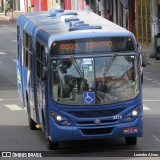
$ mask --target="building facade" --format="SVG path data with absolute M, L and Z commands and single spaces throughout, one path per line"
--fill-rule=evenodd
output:
M 134 33 L 136 38 L 138 42 L 148 45 L 150 45 L 152 40 L 152 28 L 151 15 L 152 9 L 151 4 L 152 0 L 94 0 L 94 5 L 92 3 L 91 6 L 92 6 L 96 6 L 96 10 L 95 7 L 92 9 L 94 10 L 95 9 L 96 13 L 104 17 L 106 16 L 106 10 L 109 10 L 113 17 L 113 22 Z M 160 5 L 160 0 L 158 0 L 159 2 Z
M 106 17 L 106 10 L 110 10 L 110 14 L 111 13 L 113 18 L 113 22 L 125 28 L 134 33 L 137 40 L 139 42 L 143 44 L 149 45 L 152 43 L 153 33 L 154 35 L 153 26 L 153 15 L 154 9 L 152 9 L 153 1 L 157 1 L 158 5 L 158 10 L 159 20 L 160 18 L 160 0 L 11 0 L 9 1 L 13 1 L 14 9 L 17 10 L 24 11 L 24 9 L 26 13 L 32 12 L 43 11 L 62 8 L 66 10 L 84 10 L 86 9 L 86 5 L 89 5 L 93 12 L 94 12 L 102 16 L 102 17 Z
M 27 13 L 34 12 L 43 11 L 47 11 L 48 9 L 48 1 L 46 0 L 25 0 L 25 12 Z

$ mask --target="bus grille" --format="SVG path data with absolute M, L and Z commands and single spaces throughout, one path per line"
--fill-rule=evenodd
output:
M 99 129 L 81 129 L 82 133 L 85 135 L 90 135 L 103 134 L 107 134 L 111 133 L 113 128 L 101 128 Z
M 113 116 L 119 113 L 125 109 L 123 108 L 119 108 L 117 109 L 100 110 L 88 111 L 68 111 L 68 113 L 76 117 L 81 118 L 89 118 L 102 117 Z
M 77 124 L 82 125 L 95 125 L 94 122 L 95 121 L 79 121 L 81 122 L 77 122 Z M 119 120 L 103 120 L 102 119 L 101 124 L 110 123 L 114 123 L 118 121 Z

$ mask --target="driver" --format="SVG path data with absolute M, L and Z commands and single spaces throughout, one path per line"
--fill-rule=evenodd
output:
M 59 63 L 59 70 L 64 74 L 68 73 L 67 72 L 67 68 L 68 69 L 72 66 L 72 62 L 68 60 L 61 60 Z

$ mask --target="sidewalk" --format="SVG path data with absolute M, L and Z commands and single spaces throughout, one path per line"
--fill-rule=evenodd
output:
M 9 21 L 16 22 L 17 19 L 20 14 L 24 14 L 24 12 L 20 11 L 14 11 L 13 13 L 11 12 L 8 13 L 6 17 L 4 14 L 5 13 L 0 13 L 0 24 L 1 22 L 2 21 Z
M 140 44 L 142 49 L 141 48 L 142 55 L 144 58 L 147 64 L 155 65 L 159 65 L 160 67 L 160 60 L 156 60 L 155 58 L 150 58 L 150 55 L 153 51 L 153 47 L 151 46 L 144 45 Z M 4 13 L 0 13 L 0 24 L 5 21 L 6 22 L 16 22 L 16 20 L 20 14 L 24 14 L 24 12 L 20 11 L 15 11 L 12 13 L 13 12 L 9 12 L 7 16 L 4 15 Z
M 160 60 L 156 60 L 155 58 L 150 58 L 151 53 L 153 53 L 153 46 L 152 45 L 150 46 L 140 44 L 142 49 L 141 50 L 142 56 L 145 60 L 147 64 L 148 66 L 148 64 L 152 65 L 156 65 L 160 66 Z

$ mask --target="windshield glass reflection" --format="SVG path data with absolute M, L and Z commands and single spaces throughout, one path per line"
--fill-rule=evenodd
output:
M 51 68 L 51 84 L 52 96 L 54 101 L 61 104 L 76 105 L 94 105 L 98 104 L 98 105 L 115 103 L 130 100 L 134 98 L 138 95 L 139 91 L 138 71 L 137 66 L 137 61 L 135 56 L 114 56 L 110 57 L 90 58 L 80 58 L 76 59 L 73 57 L 61 60 L 56 60 L 52 61 Z

